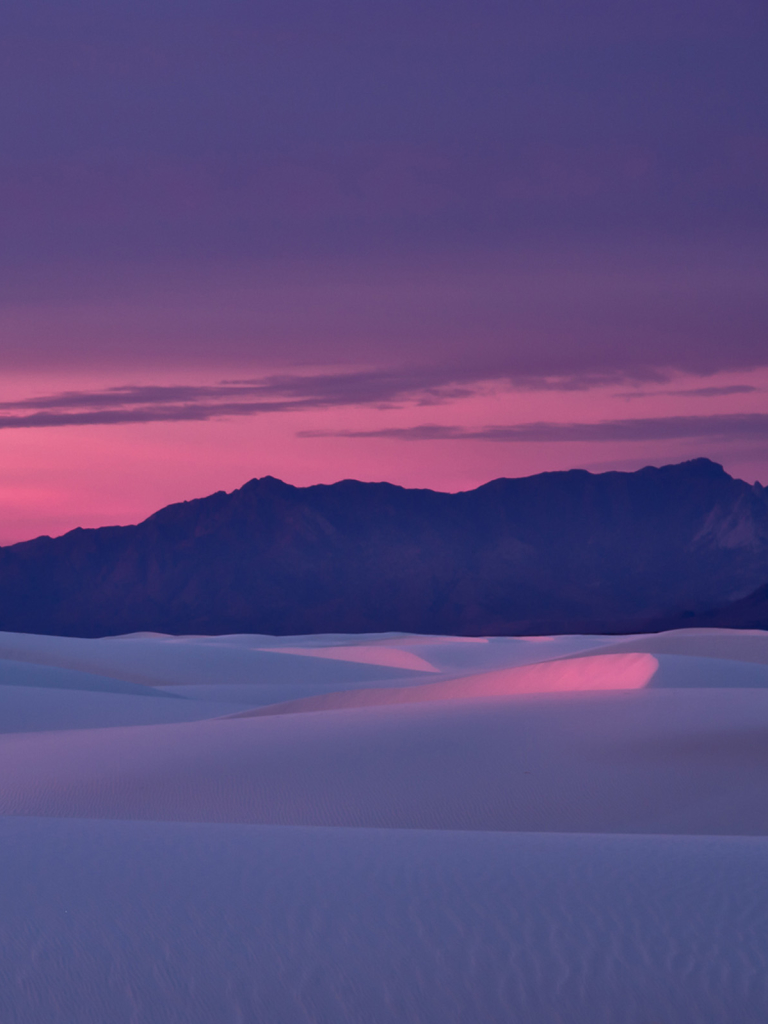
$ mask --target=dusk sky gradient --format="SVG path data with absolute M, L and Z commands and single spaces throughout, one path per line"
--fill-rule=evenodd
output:
M 235 486 L 268 473 L 300 485 L 353 477 L 450 490 L 471 488 L 492 478 L 574 467 L 627 469 L 707 455 L 738 476 L 768 484 L 768 8 L 763 0 L 628 0 L 311 2 L 8 0 L 0 14 L 0 348 L 0 544 L 81 526 L 136 522 L 164 504 Z

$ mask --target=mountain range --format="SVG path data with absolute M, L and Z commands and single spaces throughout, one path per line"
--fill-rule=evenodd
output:
M 497 479 L 471 491 L 453 494 L 350 480 L 300 489 L 270 477 L 252 480 L 239 489 L 165 507 L 138 525 L 74 530 L 58 538 L 45 537 L 0 548 L 0 626 L 1 630 L 87 637 L 149 631 L 176 634 L 366 632 L 393 631 L 465 635 L 631 632 L 685 625 L 768 626 L 768 489 L 733 478 L 707 458 L 629 473 L 552 472 L 519 479 Z

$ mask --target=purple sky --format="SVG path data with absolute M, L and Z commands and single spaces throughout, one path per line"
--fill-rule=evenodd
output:
M 298 484 L 351 476 L 457 489 L 497 476 L 579 465 L 618 468 L 708 454 L 736 473 L 768 482 L 768 245 L 768 9 L 763 0 L 592 0 L 539 2 L 281 2 L 9 0 L 0 13 L 0 341 L 4 371 L 0 405 L 0 542 L 80 525 L 134 521 L 165 502 L 234 486 L 268 471 Z

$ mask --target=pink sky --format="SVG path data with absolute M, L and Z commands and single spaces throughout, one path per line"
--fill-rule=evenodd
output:
M 0 544 L 81 526 L 136 522 L 162 506 L 271 474 L 300 486 L 351 477 L 450 490 L 472 488 L 494 477 L 573 468 L 626 469 L 708 455 L 745 480 L 768 480 L 768 290 L 765 285 L 768 241 L 768 20 L 764 0 L 554 0 L 544 3 L 450 0 L 360 5 L 352 0 L 109 4 L 38 0 L 6 6 L 0 50 Z
M 735 476 L 768 483 L 765 444 L 749 435 L 629 440 L 599 440 L 501 441 L 457 438 L 416 440 L 401 436 L 350 437 L 343 434 L 438 425 L 474 432 L 490 427 L 535 423 L 576 424 L 677 417 L 725 417 L 725 429 L 741 414 L 765 415 L 768 369 L 746 373 L 728 372 L 705 377 L 684 374 L 654 385 L 607 384 L 576 390 L 513 389 L 498 380 L 474 383 L 466 396 L 431 395 L 426 405 L 423 392 L 381 403 L 356 403 L 190 421 L 25 427 L 0 431 L 0 543 L 10 543 L 43 534 L 56 535 L 75 527 L 135 523 L 164 505 L 238 487 L 255 476 L 272 475 L 299 486 L 353 478 L 452 491 L 472 488 L 493 478 L 580 467 L 600 471 L 679 461 L 703 455 L 719 461 Z M 7 376 L 0 401 L 10 402 L 71 391 L 95 392 L 127 383 L 124 376 L 27 372 Z M 181 374 L 156 371 L 141 378 L 143 385 L 179 386 Z M 217 379 L 198 371 L 184 373 L 181 383 L 193 386 L 216 384 Z M 229 368 L 233 379 L 254 379 L 253 368 Z M 299 436 L 309 432 L 343 436 Z M 742 386 L 756 389 L 727 393 Z

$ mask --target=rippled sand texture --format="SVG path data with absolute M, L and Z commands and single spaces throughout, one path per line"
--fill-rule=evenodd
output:
M 168 637 L 149 635 L 90 640 L 0 634 L 0 1020 L 5 1024 L 225 1024 L 229 1022 L 417 1024 L 765 1024 L 768 1011 L 768 633 L 685 629 L 654 636 L 465 639 L 395 635 L 287 637 Z

